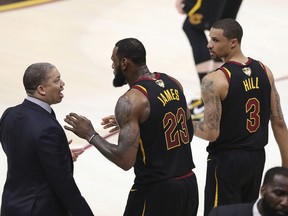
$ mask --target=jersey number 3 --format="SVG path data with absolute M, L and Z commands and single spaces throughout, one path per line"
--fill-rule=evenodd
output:
M 260 114 L 259 116 L 260 108 L 260 102 L 255 98 L 251 98 L 247 101 L 246 106 L 246 113 L 249 113 L 249 116 L 246 122 L 246 127 L 249 132 L 252 133 L 258 130 L 258 129 L 260 125 Z

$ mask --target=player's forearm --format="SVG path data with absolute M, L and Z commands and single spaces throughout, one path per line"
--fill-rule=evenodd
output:
M 205 140 L 210 141 L 215 141 L 219 134 L 219 131 L 214 130 L 209 127 L 205 122 L 201 121 L 193 121 L 194 135 Z
M 116 165 L 118 166 L 124 170 L 129 170 L 134 164 L 132 160 L 132 162 L 128 159 L 127 161 L 126 153 L 119 148 L 119 145 L 117 145 L 110 143 L 100 136 L 98 135 L 92 139 L 90 143 L 96 147 L 101 154 Z

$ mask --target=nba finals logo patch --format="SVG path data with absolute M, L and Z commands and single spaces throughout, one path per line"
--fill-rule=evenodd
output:
M 155 83 L 159 86 L 163 88 L 165 87 L 164 82 L 160 79 L 158 80 L 156 80 Z
M 251 69 L 248 67 L 243 68 L 242 70 L 246 75 L 251 76 Z

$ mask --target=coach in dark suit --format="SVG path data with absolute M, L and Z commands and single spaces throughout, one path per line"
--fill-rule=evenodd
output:
M 264 177 L 263 184 L 260 189 L 261 197 L 259 200 L 254 203 L 242 204 L 237 204 L 225 205 L 215 208 L 210 212 L 209 216 L 260 216 L 258 215 L 265 216 L 288 216 L 288 168 L 284 167 L 276 167 L 269 169 L 266 173 Z
M 7 109 L 2 116 L 0 122 L 0 140 L 4 151 L 7 156 L 7 177 L 2 196 L 1 216 L 69 216 L 73 215 L 84 216 L 89 216 L 93 215 L 92 211 L 83 197 L 82 197 L 73 177 L 73 163 L 66 136 L 63 129 L 56 119 L 53 111 L 49 105 L 58 103 L 62 101 L 63 96 L 62 92 L 64 84 L 56 67 L 48 63 L 37 63 L 29 66 L 24 73 L 23 81 L 27 96 L 22 104 Z

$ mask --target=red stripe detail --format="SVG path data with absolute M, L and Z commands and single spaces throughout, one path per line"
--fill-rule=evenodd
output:
M 178 179 L 183 179 L 188 177 L 194 175 L 194 172 L 192 170 L 187 173 L 185 175 L 174 178 L 172 179 L 180 180 Z
M 225 63 L 230 63 L 243 66 L 243 64 L 239 62 L 233 61 L 229 61 Z M 253 59 L 252 60 L 249 56 L 248 59 L 248 61 L 244 64 L 247 65 L 251 63 Z
M 144 89 L 139 86 L 135 85 L 136 86 L 132 86 L 131 88 L 139 90 L 141 92 L 148 98 L 148 94 Z
M 229 69 L 227 69 L 222 67 L 220 68 L 219 68 L 224 74 L 230 86 L 230 77 L 227 71 L 225 71 Z
M 265 65 L 264 67 L 264 63 L 263 65 L 259 60 L 259 63 L 263 69 L 266 73 L 267 75 L 267 71 Z

